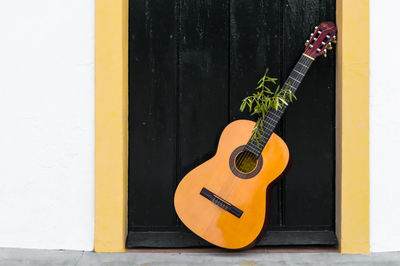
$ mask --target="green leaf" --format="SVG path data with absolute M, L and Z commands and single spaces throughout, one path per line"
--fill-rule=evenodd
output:
M 267 82 L 273 82 L 271 83 L 276 84 L 277 78 L 275 78 L 267 77 Z
M 267 87 L 265 87 L 265 91 L 269 94 L 273 94 L 273 92 Z
M 261 107 L 262 117 L 264 120 L 265 114 L 265 106 L 263 105 Z
M 280 89 L 280 86 L 278 85 L 275 91 L 275 94 L 277 94 Z
M 290 89 L 290 82 L 286 83 L 284 88 L 276 85 L 278 79 L 268 76 L 269 69 L 266 68 L 265 72 L 258 82 L 254 93 L 250 96 L 245 97 L 242 101 L 239 109 L 243 112 L 248 105 L 250 115 L 258 115 L 258 117 L 255 126 L 253 127 L 251 139 L 257 141 L 259 146 L 259 140 L 263 139 L 261 131 L 263 124 L 263 120 L 270 109 L 273 108 L 276 110 L 283 107 L 283 106 L 287 106 L 289 102 L 293 102 L 293 99 L 297 99 Z
M 279 98 L 280 102 L 281 100 L 285 105 L 289 105 L 288 104 L 283 98 Z
M 242 101 L 242 103 L 240 107 L 240 111 L 243 112 L 246 106 L 246 101 Z
M 278 98 L 275 103 L 275 109 L 278 110 L 281 106 Z

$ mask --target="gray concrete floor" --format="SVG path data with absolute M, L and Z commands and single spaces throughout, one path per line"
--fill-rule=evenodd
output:
M 305 253 L 285 253 L 285 251 L 273 252 L 268 251 L 235 253 L 231 252 L 210 251 L 206 253 L 204 252 L 172 252 L 152 251 L 117 253 L 101 253 L 74 251 L 34 250 L 30 249 L 22 249 L 2 248 L 0 251 L 0 265 L 4 265 L 11 266 L 16 265 L 20 266 L 31 265 L 37 266 L 44 265 L 86 265 L 158 265 L 200 265 L 204 266 L 213 265 L 238 265 L 242 266 L 265 265 L 347 265 L 351 266 L 356 265 L 381 265 L 383 266 L 400 265 L 400 252 L 376 253 L 368 255 L 343 255 L 333 252 L 313 253 L 319 251 L 308 251 Z

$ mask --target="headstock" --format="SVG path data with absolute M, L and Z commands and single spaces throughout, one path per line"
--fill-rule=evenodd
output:
M 326 58 L 327 51 L 332 49 L 331 43 L 336 43 L 336 25 L 332 22 L 322 22 L 320 25 L 315 27 L 314 32 L 310 34 L 310 39 L 306 41 L 305 45 L 306 47 L 304 53 L 305 54 L 313 58 L 315 58 L 323 54 Z

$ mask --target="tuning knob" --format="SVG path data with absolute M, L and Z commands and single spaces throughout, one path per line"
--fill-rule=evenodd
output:
M 317 30 L 318 28 L 318 26 L 314 26 L 316 27 L 313 29 Z
M 327 49 L 324 49 L 323 54 L 323 55 L 326 59 L 327 55 Z
M 328 49 L 326 50 L 332 50 L 333 48 L 331 42 L 329 42 L 326 48 Z
M 309 40 L 308 39 L 305 43 L 305 47 L 306 46 L 309 44 Z
M 331 42 L 335 44 L 336 44 L 337 40 L 336 42 L 336 35 L 334 35 L 332 41 Z

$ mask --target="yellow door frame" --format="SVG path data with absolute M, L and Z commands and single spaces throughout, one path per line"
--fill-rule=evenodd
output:
M 339 242 L 339 248 L 342 253 L 370 253 L 369 230 L 369 98 L 369 0 L 337 0 L 337 19 L 338 33 L 337 60 L 336 133 L 336 231 Z
M 96 0 L 95 17 L 95 179 L 95 240 L 94 247 L 96 252 L 124 252 L 127 228 L 128 111 L 128 0 Z M 339 249 L 341 253 L 369 253 L 369 55 L 369 0 L 337 0 L 337 17 L 338 33 L 337 56 L 337 101 L 336 163 L 337 180 L 336 189 L 336 230 L 339 241 Z

